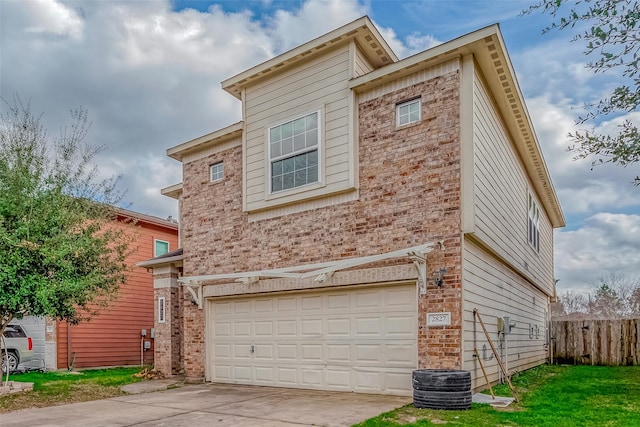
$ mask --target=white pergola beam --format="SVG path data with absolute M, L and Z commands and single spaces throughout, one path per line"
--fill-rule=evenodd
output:
M 435 243 L 428 243 L 412 247 L 376 255 L 312 264 L 266 270 L 262 270 L 239 273 L 233 273 L 182 277 L 178 281 L 188 286 L 193 283 L 200 283 L 208 281 L 231 279 L 239 279 L 238 281 L 245 283 L 254 283 L 261 277 L 286 278 L 301 279 L 316 276 L 316 281 L 327 281 L 336 271 L 393 258 L 408 256 L 415 262 L 415 256 L 417 255 L 422 257 L 433 250 Z M 419 267 L 416 262 L 419 273 L 419 277 L 426 287 L 426 274 L 421 272 L 426 270 L 424 264 Z

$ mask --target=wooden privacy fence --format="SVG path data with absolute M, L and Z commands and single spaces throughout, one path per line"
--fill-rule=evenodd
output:
M 590 365 L 626 366 L 640 365 L 640 319 L 619 319 L 617 320 L 563 320 L 551 321 L 551 331 L 553 359 L 554 363 Z

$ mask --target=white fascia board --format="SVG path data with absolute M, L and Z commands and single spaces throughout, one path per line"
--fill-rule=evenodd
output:
M 234 124 L 186 142 L 170 148 L 166 150 L 166 155 L 179 161 L 182 161 L 183 156 L 185 153 L 200 149 L 207 145 L 215 144 L 226 141 L 241 134 L 245 123 L 241 121 Z
M 176 263 L 182 263 L 184 255 L 178 255 L 176 256 L 157 259 L 153 259 L 139 262 L 135 264 L 138 267 L 148 268 L 155 267 L 162 265 Z
M 431 63 L 435 61 L 451 59 L 449 55 L 460 56 L 471 51 L 470 45 L 487 37 L 493 36 L 499 33 L 498 25 L 494 24 L 486 27 L 431 48 L 399 61 L 377 69 L 361 76 L 350 81 L 349 88 L 359 91 L 368 89 L 371 84 L 389 77 L 395 78 L 400 74 L 407 74 L 415 72 L 417 67 L 420 67 L 421 63 Z

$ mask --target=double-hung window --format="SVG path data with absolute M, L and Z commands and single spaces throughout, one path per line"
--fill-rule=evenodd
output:
M 421 119 L 421 102 L 420 98 L 419 98 L 404 102 L 396 105 L 396 119 L 398 127 L 408 124 L 420 121 Z
M 273 193 L 298 187 L 317 182 L 319 181 L 319 146 L 320 142 L 319 131 L 319 112 L 315 112 L 270 128 L 268 137 L 269 141 L 269 159 L 271 192 Z
M 539 253 L 540 227 L 540 211 L 538 206 L 535 200 L 530 193 L 528 196 L 528 241 L 531 246 Z

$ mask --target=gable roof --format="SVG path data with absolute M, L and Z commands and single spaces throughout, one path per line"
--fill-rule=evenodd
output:
M 121 219 L 131 219 L 139 223 L 145 223 L 168 229 L 168 230 L 173 231 L 178 231 L 178 223 L 170 218 L 166 219 L 150 215 L 137 212 L 122 208 L 116 208 L 116 212 L 117 216 Z
M 553 227 L 561 227 L 565 225 L 565 219 L 528 112 L 498 24 L 494 24 L 462 36 L 356 78 L 351 81 L 349 87 L 358 93 L 396 79 L 449 60 L 471 54 L 477 65 L 482 71 L 493 97 L 504 119 L 506 126 L 514 141 L 516 149 L 550 219 Z
M 376 68 L 398 61 L 397 57 L 367 15 L 352 22 L 275 57 L 234 76 L 222 82 L 222 88 L 240 100 L 242 88 L 248 84 L 256 82 L 270 76 L 275 72 L 279 72 L 286 67 L 291 67 L 317 54 L 333 48 L 337 44 L 353 38 L 360 47 L 370 64 Z

